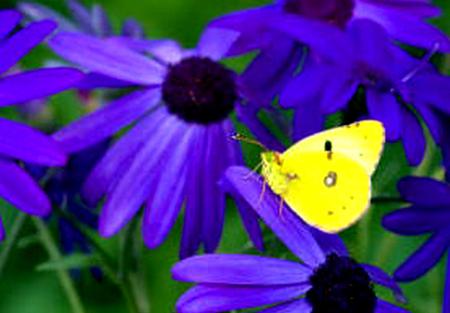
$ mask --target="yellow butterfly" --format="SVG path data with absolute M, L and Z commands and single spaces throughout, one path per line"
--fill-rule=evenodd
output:
M 350 226 L 363 216 L 370 205 L 371 193 L 371 176 L 379 161 L 385 141 L 385 131 L 382 123 L 372 120 L 366 120 L 349 125 L 327 130 L 303 139 L 282 153 L 271 151 L 262 152 L 262 174 L 270 188 L 285 201 L 295 213 L 299 215 L 306 223 L 328 233 L 336 233 Z

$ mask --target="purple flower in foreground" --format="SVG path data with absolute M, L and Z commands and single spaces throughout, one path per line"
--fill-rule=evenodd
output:
M 428 59 L 416 60 L 392 44 L 386 32 L 377 24 L 368 20 L 359 19 L 350 23 L 346 32 L 348 45 L 354 53 L 348 64 L 340 66 L 319 60 L 313 56 L 309 57 L 302 72 L 289 82 L 279 98 L 284 107 L 295 109 L 294 129 L 296 140 L 321 130 L 326 115 L 345 109 L 350 119 L 371 118 L 382 121 L 386 129 L 386 136 L 389 141 L 402 140 L 410 164 L 417 165 L 423 158 L 426 142 L 423 130 L 418 119 L 410 106 L 423 116 L 426 123 L 431 130 L 434 138 L 439 143 L 443 142 L 443 133 L 439 129 L 443 124 L 437 120 L 439 115 L 450 115 L 450 106 L 448 102 L 450 86 L 450 78 L 442 75 L 428 63 Z M 366 99 L 355 103 L 356 108 L 348 108 L 359 87 L 364 89 Z M 355 109 L 360 112 L 361 116 L 353 113 Z
M 444 256 L 450 249 L 450 184 L 429 178 L 419 177 L 407 177 L 399 182 L 398 187 L 400 194 L 406 201 L 411 203 L 411 206 L 393 212 L 386 215 L 383 220 L 383 226 L 389 230 L 399 235 L 412 236 L 430 234 L 429 239 L 398 268 L 394 274 L 395 279 L 401 281 L 412 281 L 422 276 L 435 266 Z M 444 305 L 443 312 L 446 313 L 450 312 L 450 263 L 447 267 L 447 281 L 444 296 Z
M 217 184 L 226 167 L 242 162 L 239 145 L 229 138 L 235 132 L 229 116 L 234 109 L 239 110 L 241 97 L 237 76 L 218 62 L 226 53 L 237 36 L 234 32 L 209 29 L 202 37 L 196 49 L 184 51 L 173 41 L 147 41 L 148 47 L 153 53 L 150 58 L 127 48 L 117 41 L 101 40 L 83 35 L 67 33 L 55 36 L 51 42 L 52 48 L 63 57 L 93 71 L 138 86 L 137 90 L 58 131 L 54 136 L 68 152 L 78 151 L 116 133 L 121 129 L 131 124 L 135 124 L 106 154 L 89 176 L 83 189 L 83 195 L 89 203 L 98 203 L 106 194 L 106 200 L 100 216 L 99 229 L 101 235 L 107 237 L 114 235 L 145 205 L 142 227 L 144 241 L 148 247 L 154 248 L 161 244 L 171 229 L 182 207 L 185 202 L 184 226 L 180 252 L 181 258 L 193 254 L 203 244 L 206 252 L 213 252 L 220 241 L 224 218 L 225 196 Z M 259 229 L 253 212 L 240 209 L 247 230 L 257 246 L 261 246 Z
M 114 35 L 112 23 L 104 10 L 100 5 L 92 5 L 91 11 L 75 0 L 66 0 L 66 4 L 68 7 L 71 14 L 70 18 L 66 18 L 56 11 L 41 4 L 28 2 L 21 2 L 18 6 L 21 11 L 33 20 L 51 19 L 57 22 L 59 27 L 59 31 L 80 32 L 98 37 L 110 37 Z M 123 36 L 136 38 L 140 38 L 144 36 L 144 31 L 137 21 L 133 19 L 128 19 L 122 24 L 121 35 Z
M 390 288 L 399 300 L 404 300 L 401 291 L 394 281 L 380 269 L 371 265 L 359 264 L 349 256 L 345 246 L 338 236 L 325 234 L 307 226 L 285 206 L 282 210 L 283 217 L 279 216 L 279 198 L 269 191 L 260 199 L 263 182 L 261 177 L 248 178 L 251 174 L 248 169 L 241 167 L 231 167 L 226 172 L 223 184 L 225 189 L 230 192 L 237 202 L 254 210 L 301 262 L 251 255 L 228 255 L 224 254 L 195 256 L 182 261 L 175 265 L 172 271 L 174 279 L 198 284 L 182 296 L 177 303 L 177 310 L 181 313 L 220 312 L 234 310 L 265 307 L 261 312 L 269 313 L 300 313 L 319 312 L 350 313 L 393 312 L 398 313 L 407 311 L 377 298 L 373 289 L 373 283 Z
M 83 76 L 79 71 L 65 68 L 43 69 L 29 71 L 9 75 L 5 73 L 33 48 L 44 40 L 46 36 L 52 32 L 56 26 L 53 22 L 47 21 L 33 23 L 18 32 L 11 34 L 20 21 L 21 17 L 20 13 L 10 10 L 0 11 L 0 74 L 0 106 L 5 106 L 22 103 L 31 100 L 44 97 L 64 90 L 74 85 Z M 19 160 L 35 164 L 50 166 L 56 166 L 63 165 L 66 160 L 66 155 L 54 141 L 42 133 L 27 126 L 0 118 L 0 196 L 24 212 L 29 214 L 43 216 L 48 214 L 51 209 L 49 201 L 39 186 L 14 160 Z M 0 225 L 0 237 L 2 240 L 5 234 L 3 229 Z

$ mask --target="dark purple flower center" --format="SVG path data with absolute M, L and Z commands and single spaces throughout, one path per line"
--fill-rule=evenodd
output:
M 190 122 L 202 124 L 207 124 L 220 121 L 224 119 L 233 111 L 235 102 L 238 98 L 237 90 L 233 72 L 229 70 L 222 65 L 208 58 L 202 57 L 189 57 L 170 67 L 162 87 L 163 99 L 169 111 L 184 120 Z
M 310 18 L 323 20 L 341 27 L 344 27 L 351 18 L 352 18 L 355 5 L 354 0 L 285 0 L 284 9 L 287 12 L 304 16 Z
M 370 277 L 364 269 L 355 261 L 351 258 L 334 254 L 327 255 L 326 262 L 316 269 L 310 280 L 312 287 L 307 293 L 306 297 L 313 309 L 311 313 L 374 313 L 376 305 L 376 297 Z

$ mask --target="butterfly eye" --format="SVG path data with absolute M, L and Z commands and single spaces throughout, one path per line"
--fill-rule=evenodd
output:
M 327 175 L 326 177 L 325 175 L 324 182 L 325 186 L 330 187 L 332 187 L 336 185 L 337 181 L 337 176 L 336 172 L 330 171 Z

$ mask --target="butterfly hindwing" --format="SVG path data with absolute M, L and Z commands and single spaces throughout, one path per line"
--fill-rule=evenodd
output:
M 289 186 L 281 196 L 291 208 L 298 215 L 307 223 L 325 232 L 335 233 L 352 225 L 365 213 L 370 203 L 371 185 L 370 176 L 362 165 L 343 154 L 336 152 L 331 157 L 325 152 L 305 152 L 298 155 L 294 158 L 283 158 L 282 172 L 287 173 L 296 178 L 289 181 Z

